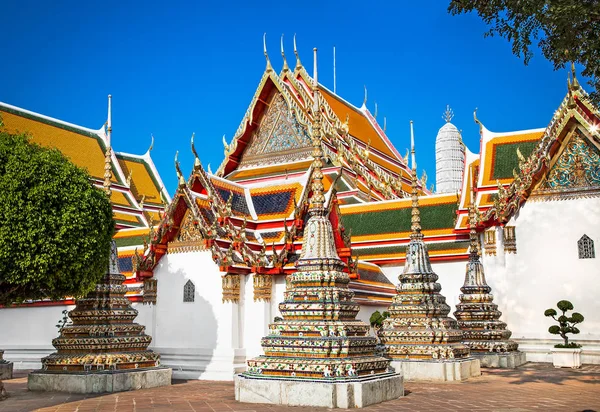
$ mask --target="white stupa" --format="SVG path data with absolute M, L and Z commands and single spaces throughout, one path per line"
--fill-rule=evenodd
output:
M 460 191 L 464 171 L 465 147 L 462 141 L 460 131 L 451 123 L 454 113 L 448 105 L 442 118 L 447 122 L 439 130 L 436 139 L 436 193 L 455 193 Z

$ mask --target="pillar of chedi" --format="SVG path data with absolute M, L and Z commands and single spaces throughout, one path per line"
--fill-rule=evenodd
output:
M 389 308 L 390 318 L 386 319 L 378 333 L 384 348 L 384 355 L 392 359 L 392 365 L 398 371 L 402 370 L 405 380 L 431 380 L 446 381 L 461 380 L 480 375 L 479 361 L 469 356 L 469 348 L 461 342 L 462 332 L 453 318 L 448 317 L 451 308 L 446 304 L 445 297 L 440 294 L 441 288 L 438 277 L 432 269 L 427 247 L 423 240 L 418 203 L 417 175 L 414 148 L 414 136 L 411 123 L 412 169 L 412 210 L 410 242 L 406 251 L 406 261 L 403 271 L 399 276 L 399 283 L 396 288 L 397 293 Z
M 349 276 L 344 270 L 346 265 L 337 255 L 332 228 L 325 205 L 322 166 L 321 130 L 319 98 L 315 78 L 312 133 L 314 158 L 308 216 L 304 231 L 302 251 L 296 266 L 297 271 L 290 276 L 290 285 L 279 308 L 283 319 L 269 325 L 269 335 L 261 340 L 265 355 L 249 360 L 247 372 L 236 377 L 236 400 L 244 402 L 349 408 L 359 407 L 403 396 L 402 377 L 389 371 L 389 360 L 375 354 L 376 339 L 369 335 L 369 325 L 356 319 L 361 306 L 353 301 L 353 292 L 348 288 Z
M 469 347 L 472 355 L 480 360 L 481 366 L 488 367 L 514 368 L 526 362 L 525 354 L 517 351 L 518 345 L 513 341 L 509 340 L 511 333 L 506 327 L 506 323 L 500 320 L 501 313 L 493 302 L 493 297 L 491 293 L 491 288 L 486 282 L 483 264 L 480 260 L 479 249 L 480 251 L 479 238 L 476 230 L 477 218 L 477 211 L 471 194 L 471 206 L 469 210 L 470 240 L 470 254 L 466 269 L 464 284 L 461 288 L 462 293 L 459 297 L 460 301 L 456 306 L 455 316 L 458 321 L 459 328 L 463 331 L 463 343 Z
M 138 313 L 125 295 L 128 287 L 123 284 L 125 277 L 118 270 L 116 245 L 113 240 L 108 270 L 102 279 L 88 295 L 76 301 L 76 307 L 68 314 L 73 323 L 63 326 L 59 337 L 53 339 L 52 344 L 58 351 L 42 359 L 42 370 L 29 374 L 28 386 L 30 390 L 64 391 L 81 393 L 102 392 L 115 392 L 127 390 L 169 385 L 171 380 L 171 370 L 159 367 L 160 355 L 148 349 L 152 338 L 144 333 L 145 327 L 133 322 Z

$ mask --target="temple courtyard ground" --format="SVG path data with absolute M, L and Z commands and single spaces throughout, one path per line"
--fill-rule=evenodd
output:
M 482 376 L 462 383 L 405 383 L 405 397 L 363 409 L 367 411 L 492 411 L 498 412 L 519 411 L 600 411 L 600 365 L 585 365 L 579 370 L 555 369 L 549 364 L 528 363 L 516 370 L 484 369 Z M 3 381 L 11 397 L 0 403 L 0 412 L 43 411 L 76 411 L 80 412 L 91 411 L 188 411 L 205 412 L 256 411 L 283 412 L 326 411 L 321 408 L 284 407 L 259 404 L 244 404 L 234 401 L 233 382 L 173 380 L 173 386 L 113 394 L 89 396 L 58 393 L 45 393 L 29 392 L 26 387 L 26 373 L 18 372 L 13 380 Z

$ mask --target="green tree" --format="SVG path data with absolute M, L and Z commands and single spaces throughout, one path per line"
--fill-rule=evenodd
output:
M 600 0 L 451 0 L 448 10 L 453 15 L 475 11 L 490 28 L 486 36 L 500 35 L 512 43 L 512 52 L 523 59 L 527 65 L 533 55 L 532 45 L 535 41 L 545 58 L 552 62 L 555 69 L 563 68 L 567 62 L 580 63 L 584 68 L 582 74 L 590 78 L 589 84 L 596 90 L 589 95 L 596 104 L 600 104 Z
M 90 291 L 106 271 L 114 225 L 110 201 L 103 191 L 92 186 L 88 173 L 72 163 L 57 149 L 44 148 L 30 142 L 27 135 L 13 135 L 0 130 L 0 304 L 19 303 L 28 299 L 59 299 L 67 296 L 80 297 Z
M 544 316 L 551 317 L 558 322 L 558 325 L 553 325 L 549 327 L 549 333 L 559 335 L 564 339 L 564 344 L 558 344 L 554 347 L 561 348 L 578 348 L 582 346 L 573 342 L 569 343 L 569 338 L 567 334 L 571 333 L 574 334 L 579 334 L 580 330 L 575 325 L 584 322 L 584 317 L 579 313 L 575 312 L 570 316 L 566 316 L 566 312 L 575 309 L 570 301 L 562 300 L 557 303 L 558 308 L 563 314 L 557 317 L 557 311 L 552 308 L 548 309 L 544 312 Z

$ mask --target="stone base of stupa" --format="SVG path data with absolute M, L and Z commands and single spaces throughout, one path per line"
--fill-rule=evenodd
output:
M 488 352 L 480 352 L 480 353 L 472 351 L 471 356 L 480 360 L 481 367 L 498 368 L 513 369 L 527 362 L 525 352 L 515 351 L 502 353 Z
M 337 408 L 359 408 L 399 398 L 404 395 L 403 377 L 399 374 L 389 374 L 377 377 L 361 377 L 354 380 L 334 381 L 329 382 L 320 380 L 301 379 L 261 378 L 247 377 L 243 375 L 236 375 L 234 379 L 235 383 L 235 399 L 241 402 L 274 404 L 292 406 L 303 406 Z
M 427 360 L 392 360 L 390 365 L 398 373 L 402 374 L 406 381 L 432 381 L 441 382 L 462 381 L 481 375 L 480 365 L 480 361 L 472 357 L 461 359 Z
M 13 373 L 13 363 L 11 362 L 0 362 L 0 380 L 5 380 L 12 379 Z
M 158 368 L 99 372 L 83 373 L 71 373 L 49 372 L 42 370 L 33 372 L 28 375 L 28 389 L 32 391 L 50 391 L 76 393 L 110 393 L 150 388 L 171 385 L 171 379 L 172 369 L 159 367 Z

